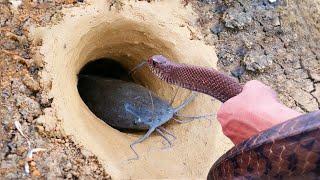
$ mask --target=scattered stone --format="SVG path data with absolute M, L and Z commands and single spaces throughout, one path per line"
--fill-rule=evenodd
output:
M 220 4 L 218 5 L 210 11 L 214 12 L 212 13 L 218 13 L 219 14 L 224 12 L 229 8 L 227 6 L 223 4 Z M 211 0 L 207 0 L 205 1 L 209 1 Z
M 50 97 L 48 93 L 48 92 L 43 91 L 37 94 L 40 96 L 40 102 L 43 107 L 51 107 L 51 104 L 53 100 L 54 99 Z
M 69 162 L 68 161 L 64 169 L 66 171 L 68 171 L 72 169 L 72 164 Z
M 27 153 L 27 148 L 24 146 L 20 146 L 19 148 L 18 146 L 16 153 L 17 155 L 22 156 L 26 151 Z
M 40 68 L 43 68 L 44 66 L 44 62 L 42 58 L 42 56 L 39 52 L 37 53 L 33 56 L 33 61 L 36 66 Z
M 237 67 L 233 70 L 232 69 L 231 74 L 235 77 L 240 78 L 242 74 L 243 75 L 245 71 L 245 68 L 243 66 L 239 66 Z
M 72 174 L 70 173 L 68 173 L 66 177 L 68 179 L 72 179 Z
M 224 28 L 223 24 L 219 24 L 221 23 L 217 24 L 211 27 L 210 30 L 213 34 L 218 34 L 224 30 Z
M 46 131 L 54 131 L 57 125 L 57 118 L 56 118 L 54 113 L 56 112 L 52 109 L 54 108 L 46 108 L 43 110 L 44 114 L 38 117 L 35 121 L 38 123 L 43 125 Z
M 36 165 L 37 164 L 33 161 L 31 161 L 30 164 L 31 167 L 35 167 Z
M 9 154 L 8 156 L 7 154 L 7 159 L 13 160 L 16 159 L 17 155 L 15 154 Z
M 39 125 L 37 125 L 36 128 L 39 133 L 43 133 L 44 131 L 44 127 Z
M 41 176 L 41 172 L 40 174 L 39 170 L 36 169 L 32 171 L 32 176 L 38 177 Z
M 52 86 L 52 82 L 51 77 L 49 73 L 45 71 L 42 71 L 41 74 L 40 84 L 41 88 L 45 91 L 50 91 L 50 90 Z
M 11 95 L 11 89 L 8 87 L 4 87 L 6 88 L 2 89 L 1 96 L 2 98 L 6 99 L 10 97 Z
M 15 50 L 18 45 L 15 41 L 11 40 L 8 40 L 4 42 L 2 46 L 5 47 L 3 48 L 10 51 L 11 50 Z
M 247 51 L 248 50 L 244 47 L 242 46 L 236 50 L 238 51 L 236 52 L 239 57 L 244 57 L 246 55 Z
M 272 21 L 272 25 L 275 26 L 280 26 L 281 25 L 279 16 L 277 16 L 273 18 Z
M 40 86 L 38 81 L 36 81 L 31 77 L 29 76 L 31 75 L 26 74 L 23 79 L 23 83 L 31 90 L 34 92 L 36 92 L 40 90 Z
M 232 29 L 243 29 L 248 26 L 251 25 L 252 21 L 251 15 L 248 13 L 242 12 L 244 11 L 239 11 L 239 9 L 231 8 L 224 13 L 223 18 L 224 23 L 225 21 L 225 26 Z
M 35 117 L 39 116 L 42 112 L 39 103 L 33 99 L 25 95 L 16 95 L 15 97 L 16 101 L 16 105 L 19 107 L 19 111 L 23 118 L 29 121 L 32 121 L 33 119 L 33 117 Z
M 242 40 L 243 43 L 246 48 L 251 49 L 252 49 L 252 48 L 254 45 L 254 43 L 247 38 L 245 37 L 243 37 Z
M 256 51 L 252 51 L 248 53 L 243 60 L 244 65 L 245 63 L 245 68 L 250 71 L 257 72 L 263 72 L 273 64 L 272 55 L 265 55 L 260 53 Z
M 22 167 L 24 166 L 25 162 L 24 160 L 19 160 L 18 163 L 19 166 Z
M 31 92 L 21 80 L 17 78 L 13 78 L 15 79 L 12 79 L 11 90 L 12 88 L 12 93 L 15 94 L 21 94 L 19 93 L 27 94 L 31 94 Z

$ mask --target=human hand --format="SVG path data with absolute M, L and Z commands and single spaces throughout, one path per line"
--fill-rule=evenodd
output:
M 226 101 L 221 107 L 218 112 L 217 117 L 222 127 L 224 134 L 231 139 L 231 140 L 235 145 L 258 133 L 275 125 L 287 120 L 301 115 L 301 113 L 295 111 L 287 107 L 279 102 L 277 96 L 276 92 L 269 87 L 260 82 L 256 80 L 248 81 L 243 88 L 242 92 L 238 95 Z

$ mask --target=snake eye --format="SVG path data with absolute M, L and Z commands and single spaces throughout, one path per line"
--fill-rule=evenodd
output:
M 153 60 L 152 63 L 153 66 L 155 66 L 159 63 Z
M 156 67 L 160 65 L 164 64 L 166 63 L 165 59 L 166 60 L 162 55 L 155 55 L 153 56 L 148 59 L 148 62 L 151 66 Z

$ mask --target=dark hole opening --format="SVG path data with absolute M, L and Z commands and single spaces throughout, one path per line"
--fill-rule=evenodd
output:
M 123 66 L 123 65 L 118 62 L 115 60 L 107 58 L 103 58 L 101 59 L 95 60 L 86 64 L 81 70 L 79 74 L 80 76 L 83 75 L 88 75 L 97 76 L 105 78 L 119 79 L 125 81 L 131 81 L 133 80 L 129 77 L 128 72 Z
M 128 75 L 128 71 L 122 64 L 117 61 L 113 59 L 105 58 L 95 60 L 88 63 L 81 69 L 78 75 L 78 84 L 77 86 L 80 96 L 89 109 L 99 118 L 108 124 L 106 119 L 102 118 L 105 117 L 105 113 L 108 109 L 113 108 L 117 108 L 113 104 L 101 102 L 106 100 L 106 98 L 101 96 L 100 94 L 95 92 L 100 92 L 102 91 L 93 89 L 98 87 L 96 86 L 92 86 L 92 82 L 83 79 L 90 77 L 93 78 L 113 79 L 117 79 L 128 82 L 133 82 L 133 79 Z M 137 132 L 137 130 L 133 130 L 113 127 L 123 132 Z M 99 107 L 94 106 L 97 104 L 100 104 Z M 106 88 L 100 86 L 99 88 Z M 101 104 L 108 104 L 104 106 Z M 112 118 L 117 118 L 115 117 L 109 117 Z M 108 90 L 104 89 L 102 90 Z

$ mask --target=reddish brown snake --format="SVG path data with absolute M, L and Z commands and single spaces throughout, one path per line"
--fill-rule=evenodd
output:
M 210 170 L 207 179 L 284 179 L 293 178 L 298 179 L 302 178 L 307 179 L 316 179 L 320 177 L 320 111 L 315 111 L 284 122 L 268 129 L 254 136 L 235 146 L 216 161 Z M 160 79 L 172 84 L 178 85 L 185 88 L 210 95 L 223 102 L 224 102 L 242 92 L 242 86 L 232 78 L 210 68 L 175 63 L 160 55 L 156 55 L 148 59 L 148 65 L 152 72 Z

